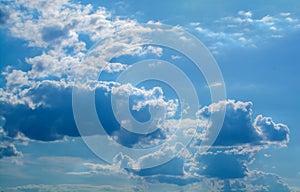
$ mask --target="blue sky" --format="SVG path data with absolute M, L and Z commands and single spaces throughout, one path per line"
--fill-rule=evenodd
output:
M 0 68 L 1 72 L 0 85 L 0 189 L 6 191 L 198 191 L 300 191 L 299 143 L 300 131 L 298 127 L 299 107 L 300 58 L 298 53 L 300 48 L 300 16 L 298 10 L 300 3 L 296 1 L 245 2 L 233 1 L 165 1 L 161 2 L 145 1 L 41 1 L 29 2 L 20 0 L 0 2 Z M 188 55 L 180 52 L 189 41 L 178 36 L 183 30 L 202 42 L 213 56 L 200 47 L 198 56 L 206 56 L 213 66 L 217 64 L 223 77 L 214 83 L 199 69 Z M 162 36 L 161 41 L 173 36 L 172 42 L 182 42 L 180 49 L 144 43 L 150 33 L 167 24 L 170 35 Z M 220 132 L 215 139 L 213 116 L 224 114 Z M 226 87 L 226 98 L 213 101 L 210 91 Z M 99 130 L 93 119 L 95 117 L 102 123 L 103 131 Z M 213 142 L 208 150 L 203 150 L 207 140 Z M 94 106 L 96 116 L 89 109 Z M 143 134 L 140 130 L 154 130 Z M 194 42 L 187 45 L 191 46 L 200 45 Z M 91 99 L 95 105 L 88 104 Z M 216 72 L 213 79 L 218 79 Z M 195 102 L 194 93 L 198 96 Z M 146 81 L 139 80 L 147 77 Z M 138 150 L 143 151 L 140 156 Z

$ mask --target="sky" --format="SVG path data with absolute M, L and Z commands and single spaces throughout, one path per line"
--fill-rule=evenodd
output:
M 206 0 L 126 1 L 80 1 L 72 0 L 39 1 L 0 1 L 0 186 L 1 191 L 225 191 L 300 191 L 300 131 L 298 127 L 300 83 L 300 16 L 299 12 L 300 2 L 294 0 L 280 1 L 235 1 Z

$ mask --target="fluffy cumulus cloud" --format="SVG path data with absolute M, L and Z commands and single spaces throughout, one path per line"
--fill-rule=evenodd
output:
M 23 63 L 26 69 L 20 69 L 12 65 L 6 67 L 2 74 L 5 78 L 6 86 L 1 89 L 1 101 L 20 104 L 30 104 L 31 109 L 39 105 L 24 95 L 40 85 L 45 83 L 58 84 L 62 86 L 73 86 L 76 75 L 83 74 L 93 71 L 96 75 L 102 69 L 110 73 L 119 72 L 126 69 L 126 64 L 110 62 L 111 58 L 126 54 L 130 55 L 152 53 L 158 55 L 162 55 L 162 50 L 151 46 L 144 48 L 136 46 L 130 46 L 141 40 L 139 34 L 150 30 L 143 27 L 134 20 L 122 19 L 118 17 L 113 17 L 104 7 L 94 8 L 91 4 L 85 5 L 77 4 L 66 1 L 55 1 L 51 2 L 45 1 L 32 2 L 22 1 L 17 1 L 12 3 L 5 2 L 1 3 L 1 17 L 4 17 L 4 12 L 8 12 L 10 18 L 4 25 L 8 30 L 10 35 L 21 39 L 25 41 L 27 46 L 33 47 L 42 54 L 37 54 L 33 57 L 26 57 Z M 98 55 L 91 56 L 82 63 L 83 59 L 91 45 L 100 40 L 104 40 L 97 46 Z M 132 40 L 127 42 L 128 38 Z
M 209 117 L 213 113 L 217 113 L 222 108 L 219 106 L 226 105 L 226 114 L 223 126 L 213 146 L 231 146 L 247 144 L 254 145 L 262 145 L 269 142 L 273 142 L 279 144 L 284 144 L 289 141 L 289 130 L 287 126 L 283 124 L 277 124 L 273 122 L 272 118 L 259 115 L 253 120 L 252 113 L 252 102 L 244 102 L 229 100 L 210 105 L 210 106 L 202 108 L 199 112 L 200 117 Z
M 289 140 L 289 130 L 286 125 L 274 123 L 270 118 L 259 115 L 253 119 L 252 114 L 252 103 L 229 100 L 212 104 L 199 110 L 199 115 L 204 122 L 207 119 L 214 113 L 218 113 L 222 108 L 221 106 L 226 106 L 226 113 L 223 126 L 217 138 L 211 148 L 207 151 L 200 151 L 201 138 L 204 136 L 195 136 L 191 143 L 187 148 L 191 155 L 175 159 L 166 164 L 162 165 L 158 168 L 154 168 L 138 171 L 137 174 L 149 177 L 149 180 L 153 182 L 155 181 L 175 183 L 181 183 L 185 185 L 203 180 L 203 176 L 225 182 L 220 183 L 221 189 L 227 189 L 224 191 L 229 191 L 240 186 L 246 190 L 251 186 L 254 191 L 272 191 L 276 186 L 282 188 L 283 191 L 288 191 L 287 186 L 280 181 L 278 177 L 272 176 L 262 172 L 249 170 L 248 166 L 254 159 L 254 155 L 261 150 L 274 146 L 285 146 Z M 264 185 L 263 187 L 259 179 L 253 178 L 263 178 L 270 186 Z M 210 132 L 208 131 L 205 137 L 210 137 Z M 169 167 L 177 167 L 177 169 L 172 169 Z M 176 181 L 180 179 L 180 182 Z
M 62 139 L 65 135 L 72 136 L 79 136 L 72 114 L 72 87 L 75 86 L 90 90 L 100 89 L 102 93 L 109 92 L 116 83 L 93 81 L 89 79 L 75 79 L 77 75 L 84 74 L 98 74 L 101 69 L 108 73 L 121 72 L 127 68 L 126 64 L 110 62 L 113 56 L 117 57 L 121 55 L 140 55 L 151 53 L 158 55 L 162 55 L 162 50 L 151 46 L 144 48 L 131 45 L 141 40 L 137 34 L 147 30 L 133 20 L 114 17 L 103 7 L 96 8 L 89 4 L 85 5 L 77 4 L 66 1 L 55 1 L 51 2 L 45 1 L 30 2 L 25 1 L 1 2 L 1 22 L 8 30 L 11 36 L 24 40 L 27 46 L 36 48 L 41 54 L 24 58 L 23 64 L 25 67 L 21 69 L 12 65 L 6 67 L 2 72 L 4 86 L 0 88 L 1 114 L 5 119 L 4 131 L 11 137 L 16 137 L 20 132 L 31 139 L 50 141 Z M 93 55 L 83 61 L 84 57 L 91 45 L 100 39 L 104 41 L 97 47 L 98 55 Z M 144 104 L 140 102 L 136 106 L 136 110 L 140 109 Z M 170 105 L 165 101 L 161 100 L 159 105 Z M 147 90 L 140 90 L 140 95 L 147 94 Z M 145 105 L 152 105 L 155 99 L 153 95 L 151 102 Z M 8 14 L 10 20 L 4 20 Z M 117 35 L 116 31 L 123 31 Z M 128 42 L 128 37 L 133 40 Z
M 30 139 L 45 141 L 52 141 L 64 139 L 64 136 L 71 136 L 75 137 L 79 136 L 73 115 L 72 106 L 72 87 L 66 87 L 49 83 L 44 83 L 25 94 L 35 103 L 41 103 L 41 105 L 32 109 L 30 106 L 22 104 L 17 104 L 13 105 L 9 103 L 1 103 L 3 110 L 0 114 L 5 117 L 5 122 L 3 129 L 9 137 L 15 138 L 19 136 L 20 132 Z M 98 103 L 97 108 L 102 111 L 107 111 L 100 116 L 100 117 L 105 128 L 107 128 L 107 132 L 113 135 L 119 135 L 118 139 L 124 144 L 131 142 L 135 143 L 137 140 L 141 140 L 142 136 L 132 136 L 132 140 L 128 140 L 129 132 L 124 129 L 121 129 L 121 125 L 114 119 L 114 113 L 110 104 L 110 95 L 115 93 L 118 97 L 121 93 L 130 93 L 131 96 L 137 95 L 148 99 L 149 105 L 158 106 L 172 110 L 174 103 L 172 100 L 166 101 L 160 96 L 156 94 L 155 88 L 149 90 L 134 88 L 131 85 L 125 86 L 114 87 L 113 91 L 108 87 L 100 86 L 97 90 L 97 96 L 96 103 Z M 133 104 L 133 110 L 137 110 L 135 106 Z M 141 106 L 145 104 L 137 104 Z M 159 131 L 157 134 L 161 134 Z
M 15 137 L 20 133 L 31 139 L 46 141 L 60 140 L 65 136 L 79 136 L 72 114 L 72 86 L 93 90 L 98 89 L 101 95 L 112 93 L 118 95 L 120 91 L 127 92 L 132 95 L 136 94 L 145 98 L 145 102 L 138 102 L 133 108 L 137 112 L 145 105 L 166 107 L 171 116 L 174 106 L 176 109 L 176 104 L 173 100 L 168 101 L 157 97 L 149 90 L 134 88 L 126 85 L 122 87 L 114 82 L 99 82 L 85 77 L 97 75 L 102 69 L 107 73 L 116 73 L 124 70 L 129 66 L 121 63 L 111 62 L 111 58 L 123 55 L 143 55 L 149 53 L 159 56 L 162 54 L 162 49 L 151 46 L 145 47 L 132 46 L 141 40 L 139 34 L 149 31 L 134 20 L 115 18 L 103 7 L 96 8 L 89 4 L 85 5 L 77 4 L 66 1 L 56 1 L 52 2 L 44 1 L 33 2 L 21 1 L 10 3 L 1 2 L 1 20 L 8 13 L 10 19 L 2 23 L 9 31 L 11 36 L 25 40 L 27 46 L 36 48 L 42 53 L 32 57 L 26 57 L 23 64 L 27 67 L 21 69 L 11 65 L 6 67 L 2 73 L 5 84 L 0 90 L 1 94 L 1 115 L 5 117 L 4 131 L 11 137 Z M 91 55 L 87 58 L 83 59 L 91 45 L 96 43 L 102 40 L 95 49 L 96 55 Z M 107 132 L 115 132 L 121 127 L 117 124 Z M 102 96 L 107 101 L 108 97 Z M 82 75 L 82 79 L 77 76 Z
M 226 113 L 222 129 L 212 147 L 207 151 L 200 151 L 200 145 L 203 139 L 211 136 L 208 130 L 203 138 L 203 133 L 197 133 L 192 141 L 179 156 L 164 164 L 152 168 L 142 169 L 127 169 L 121 173 L 142 177 L 146 181 L 153 184 L 158 183 L 175 184 L 190 190 L 193 186 L 201 183 L 201 187 L 205 186 L 207 190 L 216 191 L 232 191 L 236 190 L 247 191 L 289 191 L 288 186 L 282 182 L 280 177 L 270 174 L 255 170 L 250 170 L 247 166 L 254 161 L 254 155 L 261 150 L 274 146 L 278 146 L 285 147 L 289 140 L 289 130 L 287 126 L 283 124 L 277 124 L 270 118 L 259 115 L 253 118 L 252 111 L 252 103 L 231 100 L 215 103 L 201 109 L 198 113 L 201 121 L 208 121 L 210 116 L 214 113 L 218 113 L 225 104 L 226 108 Z M 132 168 L 137 168 L 144 162 L 151 160 L 155 155 L 145 155 L 136 160 L 130 158 L 122 154 L 119 154 L 115 159 L 119 161 L 113 166 L 85 163 L 88 170 L 81 172 L 73 172 L 69 174 L 99 174 L 104 169 L 116 171 L 122 169 L 122 163 L 130 163 Z M 171 145 L 156 153 L 166 157 L 170 151 L 174 150 Z

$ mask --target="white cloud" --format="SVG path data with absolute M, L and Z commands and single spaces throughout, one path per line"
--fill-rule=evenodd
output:
M 186 150 L 185 146 L 181 143 L 178 142 L 173 145 L 172 146 L 166 143 L 162 144 L 160 150 L 158 150 L 140 157 L 136 162 L 134 168 L 139 169 L 139 168 L 148 167 L 149 165 L 162 165 L 162 162 L 166 163 L 167 162 L 177 156 L 174 156 L 177 154 L 182 157 L 187 157 L 189 156 L 189 152 Z M 149 167 L 151 168 L 153 166 Z
M 252 17 L 252 12 L 250 11 L 239 11 L 238 14 L 242 16 L 248 17 Z
M 214 53 L 220 53 L 219 49 L 230 47 L 243 47 L 254 48 L 259 46 L 263 42 L 270 40 L 271 38 L 282 37 L 286 36 L 291 31 L 298 29 L 297 25 L 299 25 L 299 19 L 295 18 L 291 13 L 283 13 L 271 15 L 258 16 L 250 11 L 244 11 L 242 10 L 237 13 L 237 15 L 229 16 L 214 21 L 208 26 L 203 25 L 205 24 L 201 24 L 194 26 L 189 24 L 188 28 L 192 28 L 197 31 L 200 38 L 210 49 Z M 234 35 L 240 33 L 241 35 L 238 36 Z
M 263 17 L 260 19 L 256 21 L 259 22 L 263 23 L 267 25 L 273 25 L 274 23 L 277 19 L 269 15 L 267 15 Z
M 174 60 L 180 59 L 182 57 L 178 55 L 171 55 L 171 59 Z
M 214 103 L 206 107 L 201 108 L 198 112 L 200 119 L 204 120 L 208 118 L 213 114 L 223 110 L 224 106 L 226 107 L 226 114 L 222 129 L 221 130 L 215 143 L 216 146 L 234 146 L 237 144 L 255 144 L 253 145 L 276 144 L 281 146 L 285 146 L 289 141 L 289 128 L 285 125 L 280 123 L 278 124 L 273 121 L 271 117 L 263 117 L 262 115 L 258 115 L 252 123 L 252 102 L 245 102 L 230 100 L 226 101 L 221 101 L 217 103 Z M 241 134 L 244 137 L 240 137 Z
M 7 25 L 12 35 L 27 41 L 29 46 L 41 48 L 45 52 L 32 58 L 26 58 L 26 62 L 33 68 L 27 71 L 15 69 L 7 69 L 3 74 L 7 81 L 5 88 L 0 88 L 1 96 L 0 100 L 12 104 L 26 104 L 32 109 L 42 105 L 47 105 L 44 97 L 38 98 L 32 98 L 31 92 L 36 90 L 46 84 L 59 88 L 68 88 L 74 85 L 74 74 L 92 71 L 96 74 L 103 66 L 109 72 L 119 72 L 126 69 L 127 65 L 120 63 L 108 63 L 108 58 L 121 56 L 125 54 L 134 55 L 141 55 L 146 53 L 142 47 L 133 47 L 132 45 L 141 41 L 139 34 L 149 31 L 134 20 L 127 19 L 123 20 L 117 17 L 112 18 L 111 14 L 103 8 L 94 9 L 91 5 L 76 5 L 67 1 L 19 1 L 10 5 L 6 8 L 11 11 L 10 19 Z M 254 19 L 251 11 L 240 11 L 237 17 L 228 17 L 223 19 L 225 26 L 232 25 L 237 31 L 223 31 L 217 28 L 213 30 L 205 27 L 198 23 L 191 24 L 200 34 L 209 39 L 211 46 L 216 49 L 228 45 L 252 45 L 272 33 L 272 37 L 283 34 L 273 34 L 274 29 L 291 27 L 287 23 L 299 22 L 285 13 L 286 19 L 268 15 L 258 19 Z M 177 102 L 173 100 L 165 101 L 161 88 L 154 88 L 150 90 L 140 89 L 128 84 L 124 85 L 104 83 L 87 82 L 89 88 L 102 87 L 115 94 L 124 95 L 138 95 L 148 98 L 144 101 L 139 102 L 134 106 L 134 110 L 139 110 L 147 105 L 167 107 L 169 116 L 173 116 L 178 106 Z M 253 124 L 246 124 L 243 128 L 261 137 L 264 145 L 275 144 L 284 146 L 288 141 L 288 129 L 286 125 L 274 123 L 272 119 L 258 116 Z M 224 101 L 223 103 L 213 104 L 200 110 L 198 114 L 212 113 L 220 111 L 221 105 L 227 104 L 233 113 L 227 118 L 233 118 L 241 116 L 247 119 L 252 113 L 250 102 L 245 102 Z M 235 140 L 226 149 L 213 148 L 219 151 L 213 153 L 214 155 L 223 153 L 227 155 L 240 155 L 257 151 L 262 148 L 251 145 L 254 138 L 245 141 Z M 87 50 L 87 44 L 79 38 L 79 34 L 88 34 L 92 41 L 104 39 L 103 43 L 96 48 L 100 55 L 87 61 L 94 65 L 85 66 L 81 63 Z M 96 174 L 106 171 L 117 173 L 124 173 L 118 167 L 92 163 L 83 163 L 88 169 L 82 172 L 72 171 L 67 173 L 74 175 Z M 179 147 L 184 147 L 180 142 L 173 146 L 166 146 L 155 154 L 142 157 L 139 161 L 140 165 L 159 157 L 172 154 Z M 149 46 L 146 50 L 160 57 L 163 52 L 161 48 L 156 48 Z M 120 153 L 114 160 L 127 163 L 133 163 Z M 184 119 L 185 126 L 194 125 L 194 119 Z M 9 152 L 16 152 L 15 148 L 9 145 Z M 196 138 L 200 140 L 205 136 L 199 133 Z M 255 33 L 264 34 L 259 38 L 255 37 Z M 235 133 L 235 131 L 228 128 L 230 133 Z M 169 121 L 169 127 L 175 126 Z M 53 77 L 61 79 L 53 81 Z M 211 86 L 219 86 L 218 82 Z M 128 43 L 128 37 L 133 40 Z M 19 9 L 21 5 L 25 9 Z M 56 159 L 50 159 L 51 163 Z M 36 12 L 40 14 L 38 18 Z M 185 134 L 189 134 L 188 129 Z M 232 148 L 236 144 L 240 145 Z M 187 157 L 190 153 L 185 153 Z
M 31 185 L 27 185 L 12 187 L 0 187 L 1 190 L 14 192 L 25 191 L 43 191 L 54 192 L 58 191 L 65 192 L 71 191 L 78 192 L 86 191 L 93 192 L 118 192 L 122 191 L 127 192 L 131 192 L 135 190 L 138 190 L 139 187 L 129 186 L 122 186 L 102 185 L 98 185 L 78 184 L 69 184 L 49 185 L 41 185 L 43 184 L 38 185 L 34 184 L 29 184 Z
M 255 119 L 253 125 L 259 134 L 260 135 L 262 136 L 263 141 L 267 142 L 274 143 L 278 144 L 282 146 L 286 146 L 286 145 L 289 141 L 289 128 L 285 125 L 280 123 L 278 124 L 274 123 L 274 121 L 269 117 L 263 117 L 262 115 L 258 115 Z
M 291 15 L 291 13 L 287 12 L 283 12 L 279 14 L 282 15 L 280 16 L 286 17 Z
M 1 141 L 0 144 L 0 159 L 6 157 L 18 156 L 22 156 L 22 153 L 17 150 L 14 144 L 10 143 L 5 143 Z
M 149 46 L 145 49 L 138 46 L 133 46 L 142 40 L 141 34 L 151 31 L 150 29 L 142 26 L 134 20 L 126 19 L 121 19 L 118 17 L 114 17 L 103 7 L 96 8 L 89 4 L 88 5 L 76 4 L 66 0 L 62 1 L 46 1 L 30 2 L 21 0 L 5 6 L 5 9 L 10 10 L 10 18 L 5 26 L 9 29 L 11 35 L 24 40 L 28 42 L 28 46 L 35 47 L 43 51 L 42 54 L 26 58 L 24 61 L 32 67 L 27 70 L 8 68 L 3 74 L 7 81 L 6 85 L 0 90 L 2 92 L 0 100 L 10 103 L 26 104 L 33 108 L 44 103 L 36 103 L 26 95 L 41 84 L 52 83 L 63 87 L 80 86 L 92 87 L 93 82 L 89 85 L 88 77 L 83 77 L 86 79 L 78 79 L 77 75 L 90 73 L 92 77 L 98 74 L 101 69 L 111 73 L 120 72 L 127 69 L 128 65 L 114 62 L 110 62 L 110 58 L 125 55 L 140 55 L 151 53 L 161 56 L 163 52 L 162 48 L 158 47 Z M 102 40 L 94 50 L 98 55 L 93 55 L 85 58 L 88 48 L 85 41 L 79 38 L 80 35 L 87 35 L 93 43 L 101 39 Z
M 186 160 L 184 165 L 186 172 L 190 175 L 205 175 L 209 177 L 216 177 L 222 179 L 242 178 L 246 176 L 253 179 L 247 167 L 249 165 L 255 160 L 254 157 L 255 154 L 274 145 L 281 146 L 286 146 L 287 142 L 289 142 L 289 130 L 286 125 L 274 123 L 272 119 L 267 117 L 262 117 L 262 115 L 258 115 L 253 122 L 252 117 L 252 103 L 229 100 L 212 104 L 199 110 L 198 114 L 201 120 L 209 119 L 211 115 L 219 112 L 225 105 L 226 109 L 226 114 L 221 131 L 219 132 L 218 136 L 213 145 L 208 151 L 200 152 L 200 148 L 203 138 L 210 138 L 210 131 L 204 131 L 204 137 L 202 132 L 197 133 L 193 139 L 188 149 L 197 152 L 192 153 L 192 158 Z M 213 126 L 213 122 L 212 124 L 206 124 L 208 130 L 210 130 L 209 126 Z
M 269 28 L 271 29 L 270 30 L 276 31 L 277 29 L 277 28 L 273 26 Z
M 86 162 L 82 165 L 88 169 L 84 171 L 71 172 L 67 172 L 66 174 L 75 175 L 96 175 L 100 174 L 105 175 L 109 175 L 122 174 L 127 175 L 126 171 L 123 169 L 115 165 L 103 164 Z
M 213 83 L 212 83 L 208 86 L 211 87 L 215 87 L 222 86 L 222 82 L 215 82 Z
M 190 25 L 193 26 L 199 26 L 200 24 L 200 22 L 191 22 Z
M 138 101 L 137 103 L 133 105 L 132 110 L 140 111 L 143 107 L 149 106 L 155 108 L 161 108 L 165 109 L 168 117 L 173 117 L 175 114 L 179 105 L 177 100 L 169 99 L 171 100 L 165 100 L 163 93 L 163 90 L 159 87 L 155 87 L 151 89 L 147 90 L 146 89 L 142 87 L 141 89 L 135 87 L 130 84 L 126 84 L 116 87 L 111 88 L 112 95 L 113 94 L 117 96 L 122 96 L 121 99 L 125 98 L 125 99 L 130 96 L 142 96 L 143 98 L 144 99 Z
M 264 154 L 264 157 L 269 158 L 271 157 L 271 154 Z
M 289 22 L 296 22 L 297 20 L 298 19 L 294 19 L 290 17 L 286 17 L 285 20 Z
M 163 53 L 163 49 L 159 47 L 149 46 L 147 48 L 148 52 L 150 52 L 158 56 L 159 57 L 161 57 Z

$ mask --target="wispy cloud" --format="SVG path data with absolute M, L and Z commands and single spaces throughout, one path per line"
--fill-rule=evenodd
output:
M 237 14 L 233 16 L 229 16 L 218 19 L 212 22 L 208 25 L 207 23 L 203 24 L 202 25 L 201 21 L 196 25 L 193 23 L 190 24 L 191 28 L 198 32 L 195 34 L 198 35 L 214 53 L 217 53 L 224 48 L 237 47 L 258 47 L 264 42 L 271 40 L 273 38 L 281 38 L 285 36 L 292 31 L 298 30 L 300 21 L 296 16 L 291 13 L 287 12 L 271 15 L 257 16 L 255 12 L 242 10 L 237 12 Z

